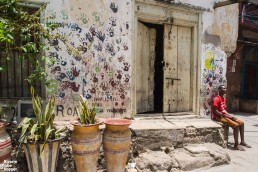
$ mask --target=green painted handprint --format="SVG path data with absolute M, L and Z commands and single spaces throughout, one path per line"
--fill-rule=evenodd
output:
M 86 18 L 88 17 L 84 14 L 81 14 L 80 18 L 83 23 L 83 24 L 87 24 L 89 20 L 89 18 Z
M 60 17 L 64 20 L 67 20 L 68 18 L 68 12 L 64 10 L 61 11 L 62 16 Z
M 95 20 L 97 22 L 101 21 L 100 20 L 100 18 L 97 12 L 93 12 L 92 15 L 94 17 L 93 20 Z

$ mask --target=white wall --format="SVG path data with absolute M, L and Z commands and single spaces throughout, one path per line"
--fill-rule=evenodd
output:
M 50 29 L 51 24 L 57 24 L 59 30 L 69 46 L 67 47 L 60 41 L 50 41 L 52 44 L 47 54 L 56 59 L 56 63 L 52 66 L 48 66 L 49 74 L 52 83 L 48 90 L 48 94 L 55 94 L 57 98 L 57 119 L 69 119 L 77 114 L 75 108 L 79 99 L 79 95 L 82 95 L 89 100 L 90 106 L 95 103 L 98 111 L 98 115 L 108 117 L 130 117 L 132 112 L 131 105 L 131 75 L 132 43 L 134 2 L 130 0 L 56 0 L 50 2 L 46 9 L 47 25 Z M 221 84 L 226 83 L 226 57 L 235 51 L 238 29 L 238 4 L 213 9 L 214 0 L 177 0 L 176 2 L 181 4 L 200 7 L 206 10 L 202 13 L 202 26 L 200 54 L 201 64 L 201 98 L 200 104 L 201 114 L 209 115 L 211 101 L 214 95 L 214 88 Z M 79 54 L 69 52 L 69 48 L 77 48 L 79 47 Z
M 95 103 L 98 115 L 109 117 L 130 116 L 130 77 L 131 50 L 132 44 L 131 40 L 132 34 L 132 2 L 129 0 L 54 0 L 48 5 L 45 13 L 47 18 L 47 27 L 50 28 L 51 24 L 59 25 L 58 30 L 67 41 L 66 45 L 61 41 L 51 40 L 52 45 L 46 54 L 57 60 L 54 65 L 48 66 L 49 78 L 52 82 L 47 91 L 48 95 L 55 94 L 57 98 L 57 119 L 69 119 L 77 114 L 75 108 L 79 99 L 79 95 L 83 95 L 89 102 L 91 108 Z M 69 48 L 79 48 L 73 53 L 69 52 Z

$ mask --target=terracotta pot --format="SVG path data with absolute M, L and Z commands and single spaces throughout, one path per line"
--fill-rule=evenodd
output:
M 75 159 L 76 171 L 79 172 L 96 172 L 97 170 L 97 161 L 98 159 L 101 142 L 101 134 L 99 128 L 100 123 L 89 125 L 81 125 L 72 121 L 71 122 L 74 126 L 74 130 L 71 136 L 71 141 L 73 153 L 74 161 Z
M 62 138 L 60 138 L 46 143 L 44 149 L 42 153 L 42 155 L 40 155 L 40 149 L 42 148 L 43 144 L 38 143 L 34 144 L 31 143 L 23 144 L 23 149 L 25 153 L 27 161 L 29 172 L 55 172 L 56 170 L 58 155 L 59 154 L 60 142 Z
M 103 146 L 106 165 L 107 172 L 124 172 L 125 170 L 126 164 L 131 143 L 131 133 L 129 129 L 129 125 L 131 124 L 131 120 L 123 119 L 114 118 L 110 119 L 106 119 L 104 123 L 106 124 L 106 127 L 104 131 L 103 138 Z
M 6 131 L 6 127 L 7 123 L 4 123 L 0 122 L 0 163 L 1 163 L 5 160 L 10 160 L 11 156 L 12 147 L 11 142 L 11 141 L 10 137 Z

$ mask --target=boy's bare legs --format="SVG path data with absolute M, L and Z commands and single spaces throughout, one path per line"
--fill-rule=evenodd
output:
M 239 125 L 240 132 L 240 136 L 241 140 L 240 145 L 242 145 L 246 147 L 251 148 L 251 146 L 246 143 L 244 139 L 244 124 L 240 126 Z
M 235 141 L 234 149 L 244 151 L 245 149 L 240 146 L 238 140 L 239 126 L 235 126 L 237 127 L 233 128 L 234 141 Z M 241 141 L 242 143 L 242 140 Z

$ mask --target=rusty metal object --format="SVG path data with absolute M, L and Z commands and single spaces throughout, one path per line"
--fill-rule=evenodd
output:
M 131 121 L 126 119 L 118 119 L 112 118 L 114 119 L 109 119 L 105 120 L 106 127 L 104 131 L 103 139 L 104 157 L 105 155 L 106 168 L 107 172 L 120 172 L 125 171 L 126 164 L 128 156 L 129 149 L 131 144 L 131 133 L 129 129 L 129 125 L 131 124 Z

